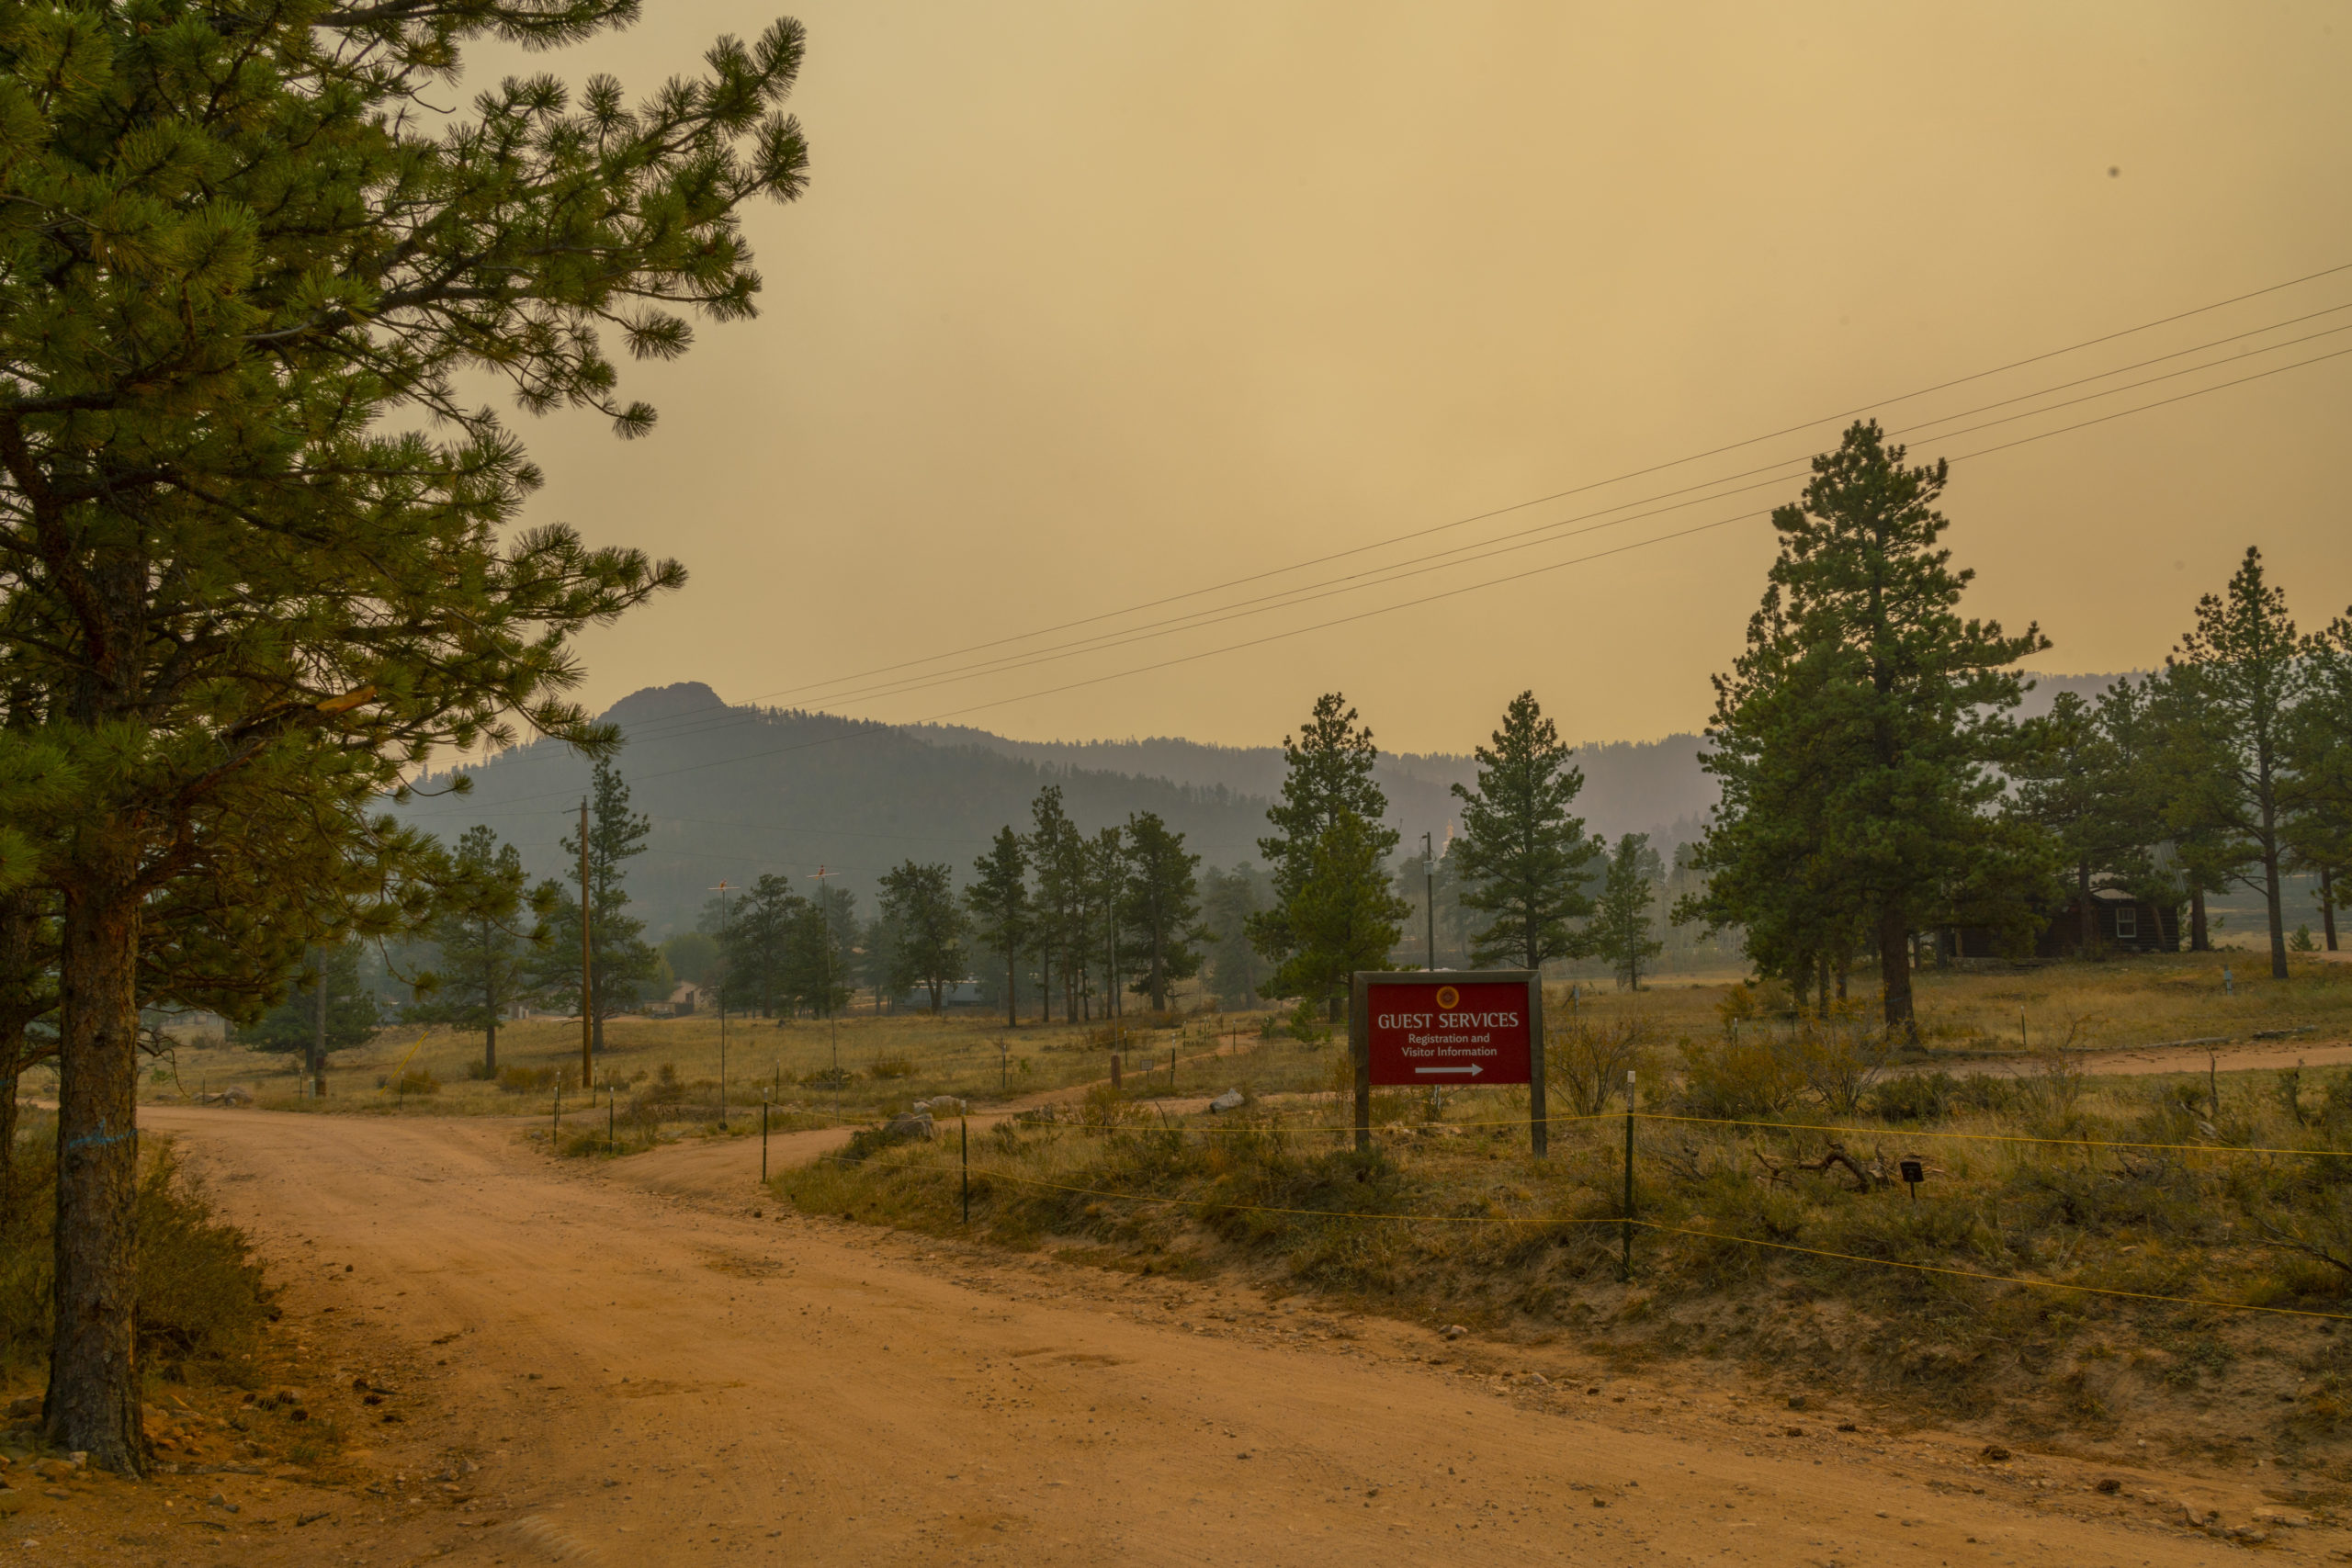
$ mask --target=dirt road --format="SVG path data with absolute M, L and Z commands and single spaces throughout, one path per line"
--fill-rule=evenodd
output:
M 2030 1454 L 1987 1461 L 1982 1436 L 1897 1432 L 1865 1407 L 1789 1409 L 1784 1390 L 1600 1376 L 1571 1349 L 1500 1347 L 1245 1293 L 993 1254 L 755 1208 L 756 1144 L 709 1145 L 596 1168 L 556 1166 L 494 1123 L 153 1110 L 287 1280 L 288 1327 L 336 1381 L 307 1397 L 354 1434 L 356 1465 L 331 1493 L 285 1475 L 181 1478 L 180 1531 L 59 1528 L 33 1561 L 279 1563 L 783 1562 L 1302 1563 L 1649 1562 L 2172 1564 L 2211 1561 L 2233 1547 L 2183 1527 L 2180 1499 L 2241 1527 L 2263 1506 L 2256 1484 Z M 2276 1529 L 2272 1547 L 2315 1559 L 2343 1541 L 2333 1529 Z M 364 1405 L 353 1378 L 393 1392 Z

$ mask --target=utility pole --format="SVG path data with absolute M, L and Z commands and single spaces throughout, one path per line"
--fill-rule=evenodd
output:
M 594 1006 L 592 947 L 593 904 L 591 895 L 589 836 L 589 802 L 583 795 L 580 809 L 580 855 L 582 935 L 582 1032 L 581 1043 L 583 1089 L 593 1089 L 593 1024 Z
M 1426 969 L 1433 971 L 1437 968 L 1434 930 L 1434 867 L 1432 833 L 1424 832 L 1424 850 L 1426 937 Z
M 727 1126 L 727 1076 L 728 1055 L 727 1010 L 722 989 L 718 997 L 720 1026 L 720 1056 L 718 1088 L 720 1120 L 722 1130 Z M 722 905 L 722 921 L 731 927 L 731 904 L 727 900 L 732 886 L 723 877 L 721 883 L 709 890 L 719 893 Z M 763 1131 L 763 1157 L 764 1161 L 764 1134 Z

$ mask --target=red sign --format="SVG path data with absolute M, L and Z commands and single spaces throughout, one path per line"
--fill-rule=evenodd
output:
M 1528 985 L 1523 982 L 1459 982 L 1377 979 L 1366 983 L 1367 1023 L 1371 1081 L 1377 1085 L 1531 1083 L 1532 1042 Z

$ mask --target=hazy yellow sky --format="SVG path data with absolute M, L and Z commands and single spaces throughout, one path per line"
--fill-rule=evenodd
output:
M 767 285 L 758 322 L 706 328 L 682 362 L 625 373 L 662 413 L 656 435 L 624 445 L 589 415 L 518 422 L 550 477 L 534 514 L 683 558 L 691 587 L 585 643 L 597 706 L 642 685 L 701 679 L 723 694 L 902 720 L 943 716 L 1028 738 L 1175 734 L 1240 744 L 1275 741 L 1322 689 L 1343 688 L 1392 750 L 1463 750 L 1486 735 L 1509 694 L 1531 685 L 1572 738 L 1642 738 L 1700 725 L 1759 591 L 1770 530 L 1756 519 L 1367 619 L 1116 680 L 1096 678 L 1731 516 L 1794 494 L 1794 481 L 1320 601 L 960 682 L 834 702 L 821 682 L 1212 585 L 1661 464 L 2352 261 L 2352 14 L 2340 5 L 1547 5 L 863 3 L 799 6 L 810 47 L 796 105 L 814 150 L 809 194 L 750 220 Z M 1982 573 L 1971 608 L 2052 634 L 2051 670 L 2107 670 L 2154 663 L 2249 541 L 2263 545 L 2307 624 L 2352 603 L 2352 530 L 2337 482 L 2352 396 L 2352 355 L 1958 465 L 1946 500 L 1956 557 Z M 2234 336 L 2121 378 L 2232 363 L 1965 435 L 1937 437 L 2037 405 L 2015 404 L 1931 429 L 1914 452 L 1959 454 L 2352 345 L 2352 332 L 2234 356 L 2352 323 L 2352 309 L 2247 339 L 2237 334 L 2352 302 L 2352 271 L 1885 410 L 1898 427 Z M 1834 445 L 1835 423 L 1381 552 L 1080 629 L 1119 629 L 1563 519 Z M 777 12 L 742 0 L 649 0 L 647 21 L 619 39 L 533 62 L 576 80 L 596 69 L 646 88 L 726 30 L 753 35 Z

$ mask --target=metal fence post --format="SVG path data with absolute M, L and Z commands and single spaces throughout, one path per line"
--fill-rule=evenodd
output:
M 963 1224 L 968 1228 L 969 1214 L 968 1116 L 959 1118 L 959 1153 L 961 1163 L 961 1198 Z

